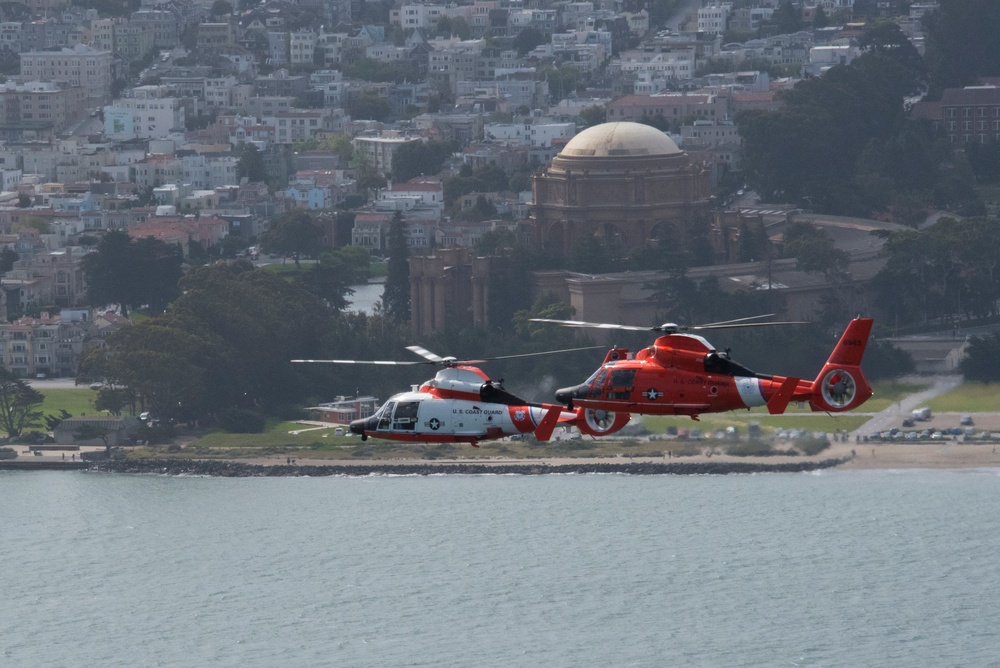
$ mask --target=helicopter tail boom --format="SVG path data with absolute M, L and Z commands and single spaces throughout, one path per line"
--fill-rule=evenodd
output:
M 874 320 L 867 318 L 857 318 L 851 321 L 817 377 L 812 383 L 809 392 L 808 401 L 813 411 L 841 412 L 856 408 L 872 396 L 872 391 L 860 367 L 872 326 Z

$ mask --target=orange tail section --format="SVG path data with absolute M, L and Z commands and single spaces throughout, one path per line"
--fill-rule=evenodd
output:
M 872 391 L 860 367 L 874 320 L 867 318 L 858 318 L 851 321 L 824 366 L 810 387 L 808 399 L 813 411 L 841 412 L 853 409 L 859 406 L 872 396 Z
M 583 433 L 592 436 L 603 436 L 617 432 L 629 423 L 631 417 L 631 413 L 615 412 L 589 408 L 576 408 L 576 418 L 569 421 Z
M 544 406 L 547 410 L 543 418 L 534 432 L 534 436 L 539 442 L 549 441 L 560 418 L 564 407 L 560 405 L 553 405 L 545 404 Z
M 800 381 L 798 378 L 788 377 L 783 380 L 777 392 L 768 400 L 766 405 L 769 413 L 773 415 L 784 413 Z

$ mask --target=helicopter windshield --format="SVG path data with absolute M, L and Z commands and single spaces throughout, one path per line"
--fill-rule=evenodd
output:
M 727 352 L 712 351 L 705 356 L 704 362 L 704 366 L 706 373 L 735 376 L 757 377 L 756 373 L 730 359 Z
M 589 387 L 589 397 L 596 398 L 601 396 L 604 385 L 608 375 L 608 367 L 602 367 L 597 373 L 588 380 L 587 384 Z
M 391 420 L 395 404 L 393 401 L 388 401 L 374 414 L 379 418 L 378 423 L 377 430 L 389 430 L 391 427 Z

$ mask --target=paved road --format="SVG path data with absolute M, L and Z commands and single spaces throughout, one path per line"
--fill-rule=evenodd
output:
M 854 434 L 863 436 L 875 432 L 887 431 L 893 427 L 900 427 L 903 419 L 910 416 L 913 409 L 924 406 L 929 400 L 954 388 L 962 383 L 962 376 L 940 376 L 934 378 L 932 385 L 923 391 L 912 394 L 882 411 L 873 415 L 872 419 L 861 426 Z
M 43 391 L 47 389 L 70 389 L 78 387 L 87 387 L 85 386 L 76 386 L 74 378 L 57 378 L 55 379 L 30 379 L 27 381 L 30 386 L 38 390 Z

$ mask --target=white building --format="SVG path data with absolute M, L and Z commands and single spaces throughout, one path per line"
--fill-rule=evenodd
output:
M 314 55 L 318 38 L 316 33 L 310 30 L 299 30 L 289 34 L 289 62 L 293 65 L 299 64 L 312 65 L 314 62 Z
M 612 60 L 612 69 L 616 69 L 621 73 L 632 73 L 638 75 L 644 75 L 652 79 L 660 78 L 677 79 L 685 79 L 693 77 L 695 72 L 696 55 L 694 47 L 689 48 L 657 53 L 634 51 L 623 52 L 618 59 Z
M 732 3 L 723 3 L 714 2 L 698 9 L 698 31 L 702 33 L 713 35 L 720 35 L 726 32 L 729 15 L 732 10 Z
M 104 129 L 106 137 L 116 140 L 139 139 L 154 139 L 164 137 L 173 132 L 183 132 L 185 125 L 185 109 L 178 98 L 159 96 L 166 91 L 162 86 L 142 86 L 133 89 L 130 97 L 117 99 L 111 105 L 104 107 Z
M 238 158 L 234 155 L 226 153 L 217 155 L 205 154 L 186 155 L 181 158 L 183 182 L 195 189 L 212 189 L 227 185 L 237 185 L 239 181 L 237 177 L 237 168 Z
M 390 12 L 390 23 L 398 25 L 405 29 L 428 28 L 434 28 L 440 19 L 446 15 L 448 8 L 444 5 L 418 4 L 403 4 L 401 8 Z

